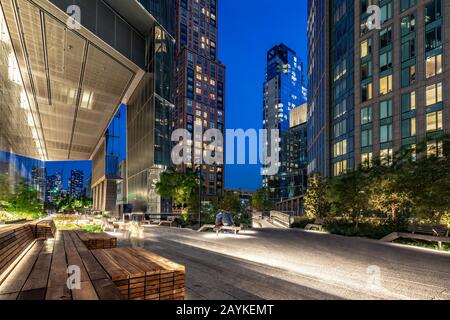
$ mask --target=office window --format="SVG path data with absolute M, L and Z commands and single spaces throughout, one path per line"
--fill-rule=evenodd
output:
M 364 102 L 372 99 L 373 95 L 372 89 L 373 89 L 372 83 L 362 84 L 362 93 L 361 91 L 362 97 L 362 102 Z
M 408 87 L 410 85 L 415 82 L 416 78 L 416 67 L 415 65 L 411 65 L 402 69 L 401 76 L 401 84 L 402 88 Z
M 413 13 L 402 18 L 401 23 L 401 32 L 402 36 L 404 36 L 410 33 L 415 31 L 416 20 L 415 19 L 415 13 Z
M 433 0 L 426 4 L 425 9 L 425 24 L 429 24 L 441 18 L 442 14 L 442 0 Z
M 372 129 L 368 129 L 361 132 L 361 145 L 363 148 L 367 147 L 372 146 Z
M 361 110 L 361 123 L 362 125 L 367 124 L 372 122 L 372 107 L 370 106 L 371 107 L 367 107 Z
M 392 43 L 392 27 L 390 26 L 380 31 L 379 37 L 380 39 L 380 50 L 386 47 Z
M 361 64 L 361 80 L 365 80 L 372 76 L 372 62 L 370 61 L 364 62 L 366 63 Z
M 385 119 L 393 116 L 393 105 L 392 100 L 387 100 L 380 103 L 380 119 Z
M 373 154 L 372 152 L 368 153 L 363 153 L 361 156 L 361 162 L 363 166 L 363 167 L 370 168 L 372 166 Z
M 361 44 L 361 58 L 364 58 L 371 54 L 372 48 L 372 39 L 370 38 L 367 39 L 362 41 Z
M 426 122 L 427 132 L 432 132 L 440 130 L 444 129 L 443 128 L 443 113 L 442 111 L 438 111 L 436 112 L 432 112 L 427 114 L 426 117 Z
M 389 148 L 390 149 L 384 149 L 380 151 L 380 156 L 381 164 L 387 166 L 392 165 L 393 161 L 393 149 Z
M 383 143 L 384 143 L 392 141 L 392 124 L 387 124 L 389 125 L 384 125 L 380 127 L 380 142 Z
M 443 142 L 441 141 L 431 141 L 427 143 L 427 156 L 430 157 L 443 157 Z
M 347 140 L 344 140 L 339 142 L 335 144 L 334 143 L 333 154 L 335 158 L 341 156 L 345 155 L 347 152 Z
M 380 78 L 380 95 L 384 95 L 389 93 L 392 92 L 392 75 L 390 75 Z
M 402 121 L 402 137 L 403 139 L 412 137 L 416 136 L 417 132 L 416 121 L 416 117 L 408 119 Z
M 438 83 L 428 86 L 426 89 L 426 107 L 431 106 L 440 102 L 442 102 L 442 83 Z
M 442 68 L 442 54 L 439 54 L 439 55 L 427 58 L 426 61 L 426 77 L 427 79 L 442 73 L 443 69 Z
M 416 51 L 415 40 L 414 38 L 403 42 L 401 46 L 401 61 L 404 62 L 416 57 Z
M 345 134 L 346 133 L 347 125 L 347 120 L 343 120 L 343 121 L 337 123 L 334 127 L 334 137 L 337 138 Z
M 347 160 L 343 160 L 345 161 L 341 161 L 334 164 L 334 168 L 333 172 L 334 176 L 339 176 L 343 174 L 347 171 L 348 165 Z
M 388 51 L 383 53 L 382 53 L 379 58 L 380 60 L 380 72 L 383 72 L 391 68 L 392 68 L 392 51 Z
M 426 33 L 426 51 L 428 52 L 442 47 L 442 30 L 441 26 L 439 26 L 431 30 Z
M 381 7 L 381 22 L 382 24 L 391 19 L 392 17 L 392 2 L 390 1 L 386 3 Z
M 400 4 L 401 6 L 401 10 L 402 12 L 405 11 L 416 4 L 416 0 L 401 0 Z

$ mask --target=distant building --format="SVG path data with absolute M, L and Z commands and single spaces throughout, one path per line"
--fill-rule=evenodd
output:
M 92 175 L 88 177 L 87 182 L 85 188 L 85 197 L 89 199 L 91 199 L 93 198 L 92 185 Z
M 68 192 L 71 198 L 79 198 L 83 197 L 84 179 L 84 172 L 80 170 L 72 170 L 69 178 L 68 187 Z
M 47 177 L 46 186 L 46 203 L 51 204 L 55 204 L 56 200 L 60 196 L 62 192 L 63 180 L 63 176 L 61 172 L 56 172 L 56 173 L 52 175 Z
M 289 136 L 294 133 L 289 132 L 291 125 L 290 112 L 298 106 L 303 104 L 307 101 L 305 83 L 303 73 L 303 66 L 295 52 L 283 44 L 279 44 L 267 52 L 266 80 L 264 86 L 263 128 L 269 130 L 268 145 L 268 150 L 277 150 L 279 152 L 280 166 L 278 174 L 273 176 L 264 176 L 263 181 L 263 186 L 267 187 L 269 191 L 269 197 L 272 201 L 277 202 L 288 195 L 287 186 L 288 182 L 286 176 L 290 174 L 288 171 L 290 166 L 286 161 L 288 156 L 289 147 L 285 144 L 292 140 Z M 270 130 L 278 130 L 280 135 L 281 141 L 279 147 L 272 145 L 272 140 L 270 136 Z
M 46 189 L 46 168 L 41 166 L 34 166 L 32 170 L 32 179 L 31 183 L 34 188 L 35 188 L 39 195 L 39 197 L 42 201 L 45 199 Z

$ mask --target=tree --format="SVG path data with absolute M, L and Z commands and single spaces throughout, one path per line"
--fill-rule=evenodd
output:
M 267 188 L 262 188 L 258 190 L 252 198 L 252 202 L 251 202 L 253 209 L 255 209 L 264 213 L 270 211 L 274 206 L 273 202 L 269 199 L 268 195 L 269 193 Z
M 21 181 L 16 186 L 13 194 L 10 195 L 8 201 L 8 206 L 7 211 L 15 213 L 18 218 L 23 217 L 38 218 L 42 216 L 43 212 L 43 204 L 38 195 L 38 192 L 33 188 L 26 184 L 25 182 Z
M 328 196 L 328 186 L 326 182 L 322 178 L 319 174 L 315 174 L 309 178 L 309 184 L 307 192 L 305 198 L 305 206 L 306 216 L 311 219 L 318 218 L 322 218 L 326 216 L 329 212 L 330 208 L 330 204 Z
M 403 183 L 410 192 L 415 213 L 418 217 L 423 218 L 433 223 L 441 223 L 445 222 L 443 218 L 450 210 L 450 143 L 447 137 L 443 144 L 443 155 L 440 157 L 436 156 L 436 152 L 431 152 L 432 156 L 426 156 L 425 154 L 416 161 L 408 163 L 405 167 L 405 172 L 402 177 Z M 428 149 L 423 143 L 419 148 L 423 152 Z
M 331 183 L 327 196 L 332 205 L 331 210 L 334 215 L 346 216 L 352 219 L 356 222 L 356 228 L 358 225 L 360 216 L 369 211 L 368 201 L 369 195 L 367 184 L 367 177 L 363 170 L 351 171 L 345 175 L 334 178 Z
M 190 210 L 198 209 L 198 192 L 200 179 L 195 174 L 189 173 L 181 173 L 172 168 L 171 168 L 161 174 L 160 180 L 156 185 L 157 194 L 164 198 L 171 198 L 174 202 L 176 206 L 181 208 L 186 219 Z
M 0 175 L 0 201 L 4 201 L 6 202 L 8 200 L 10 192 L 10 187 L 9 180 L 8 176 L 1 174 Z

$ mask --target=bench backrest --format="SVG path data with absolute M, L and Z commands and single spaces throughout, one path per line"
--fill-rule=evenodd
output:
M 448 230 L 447 226 L 443 225 L 411 225 L 408 227 L 408 231 L 414 233 L 429 235 L 438 236 L 443 237 L 448 235 Z
M 0 229 L 0 275 L 2 275 L 6 270 L 22 253 L 35 239 L 35 237 L 32 226 L 25 224 L 23 225 L 14 225 L 2 227 Z

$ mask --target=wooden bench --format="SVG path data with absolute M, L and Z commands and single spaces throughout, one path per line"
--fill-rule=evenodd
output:
M 312 224 L 308 224 L 304 229 L 304 230 L 311 231 L 323 231 L 323 228 L 325 224 L 325 221 L 322 219 L 316 219 L 314 223 Z
M 142 249 L 120 248 L 106 250 L 97 250 L 91 251 L 109 275 L 112 280 L 119 289 L 124 299 L 131 300 L 184 300 L 185 290 L 185 267 L 158 256 L 152 253 Z
M 450 243 L 449 230 L 446 225 L 411 225 L 407 228 L 410 233 L 395 232 L 390 234 L 382 239 L 380 241 L 387 242 L 392 242 L 398 239 L 407 239 L 420 240 L 432 242 L 437 242 L 440 250 L 442 247 L 442 243 Z
M 89 233 L 78 229 L 75 233 L 89 250 L 104 249 L 109 249 L 117 247 L 117 238 L 106 233 Z
M 47 239 L 54 238 L 56 234 L 56 226 L 53 220 L 54 219 L 50 219 L 45 219 L 40 220 L 31 222 L 28 223 L 32 228 L 36 239 Z
M 0 279 L 0 300 L 118 300 L 123 299 L 119 291 L 102 267 L 83 243 L 73 231 L 56 232 L 56 239 L 34 239 L 31 244 L 12 268 L 2 275 Z M 80 289 L 70 290 L 67 284 L 69 276 L 68 271 L 68 266 L 77 266 L 80 271 Z M 28 230 L 33 230 L 27 224 Z

